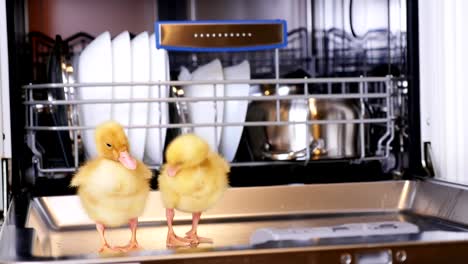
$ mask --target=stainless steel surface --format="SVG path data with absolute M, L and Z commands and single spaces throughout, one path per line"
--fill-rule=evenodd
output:
M 358 151 L 357 147 L 361 139 L 357 137 L 360 128 L 357 123 L 347 122 L 353 120 L 359 120 L 358 103 L 354 100 L 332 100 L 311 98 L 307 100 L 302 99 L 298 100 L 281 101 L 278 112 L 275 101 L 267 102 L 252 102 L 247 122 L 285 122 L 298 123 L 281 126 L 251 127 L 247 129 L 252 141 L 265 140 L 258 143 L 262 157 L 282 160 L 293 159 L 304 159 L 307 155 L 306 150 L 309 145 L 312 159 L 329 158 L 356 158 L 363 148 Z M 327 124 L 312 124 L 307 128 L 308 120 L 314 121 L 327 120 Z M 338 120 L 343 123 L 330 123 Z M 366 153 L 362 153 L 363 158 Z
M 310 119 L 309 114 L 308 105 L 305 99 L 296 99 L 298 100 L 282 101 L 251 102 L 246 118 L 248 122 L 299 122 L 299 124 L 280 126 L 264 126 L 248 127 L 247 131 L 252 141 L 257 141 L 261 149 L 253 152 L 259 152 L 263 154 L 258 158 L 267 157 L 275 159 L 284 160 L 281 154 L 288 154 L 286 157 L 289 159 L 295 159 L 302 158 L 306 155 L 305 150 L 307 145 L 310 140 L 305 122 Z M 295 153 L 291 156 L 290 153 Z
M 373 212 L 397 212 L 408 207 L 405 192 L 411 192 L 414 187 L 414 183 L 401 181 L 352 184 L 326 184 L 261 187 L 231 188 L 227 191 L 217 206 L 204 214 L 204 219 L 234 219 L 267 216 L 299 215 L 360 212 L 364 213 Z M 81 209 L 77 196 L 53 196 L 34 199 L 33 207 L 48 216 L 46 220 L 53 228 L 58 229 L 88 225 L 93 225 Z M 150 193 L 147 206 L 140 220 L 142 222 L 165 222 L 165 210 L 162 206 L 159 192 L 155 191 Z M 189 220 L 191 216 L 187 214 L 180 214 L 176 220 Z M 353 199 L 342 199 L 347 196 Z
M 344 124 L 312 125 L 311 129 L 313 138 L 312 147 L 313 159 L 318 159 L 322 157 L 331 158 L 348 158 L 360 156 L 365 157 L 365 142 L 358 143 L 364 140 L 364 135 L 358 138 L 358 131 L 364 132 L 364 123 L 356 124 L 346 123 Z M 312 120 L 351 120 L 361 118 L 366 119 L 366 112 L 359 113 L 358 102 L 355 100 L 326 100 L 308 99 L 310 111 L 311 109 Z M 357 146 L 362 146 L 359 150 Z
M 223 224 L 217 221 L 209 222 L 208 221 L 200 226 L 199 234 L 213 238 L 215 242 L 211 245 L 200 245 L 197 249 L 234 248 L 239 246 L 250 247 L 249 240 L 252 233 L 257 229 L 267 226 L 275 226 L 276 228 L 301 227 L 316 227 L 334 225 L 339 225 L 347 223 L 363 223 L 371 221 L 405 221 L 404 215 L 396 214 L 369 215 L 364 214 L 360 215 L 348 216 L 344 215 L 315 218 L 293 219 L 284 218 L 280 221 L 273 219 L 258 220 L 246 222 L 226 221 Z M 30 220 L 31 225 L 36 231 L 36 241 L 33 247 L 33 255 L 37 256 L 54 257 L 74 256 L 85 254 L 95 254 L 100 242 L 94 227 L 85 228 L 59 232 L 48 230 L 40 225 L 37 221 L 37 216 L 31 216 L 35 218 Z M 167 250 L 166 245 L 166 236 L 167 228 L 164 223 L 157 223 L 149 225 L 142 224 L 138 231 L 139 244 L 143 247 L 143 251 L 162 251 Z M 125 245 L 129 238 L 129 230 L 122 228 L 110 230 L 106 233 L 110 243 Z M 176 225 L 175 230 L 178 234 L 183 234 L 191 229 L 191 225 L 187 220 L 184 224 L 180 223 Z M 235 230 L 235 233 L 226 232 L 228 230 Z M 468 238 L 468 234 L 464 235 Z
M 413 194 L 411 206 L 409 210 L 413 211 L 418 214 L 428 216 L 432 216 L 441 219 L 464 224 L 468 224 L 468 187 L 440 181 L 434 181 L 438 183 L 436 185 L 432 182 L 421 182 L 417 187 L 417 193 Z
M 332 250 L 340 252 L 356 252 L 366 257 L 365 252 L 359 249 L 404 247 L 391 253 L 397 259 L 411 258 L 409 251 L 412 247 L 422 245 L 428 246 L 435 245 L 441 247 L 455 243 L 468 243 L 468 215 L 446 214 L 437 214 L 440 204 L 433 202 L 438 200 L 443 201 L 445 207 L 461 212 L 460 206 L 468 199 L 468 190 L 433 182 L 390 181 L 384 182 L 265 187 L 230 188 L 218 205 L 204 215 L 198 233 L 214 238 L 214 245 L 201 245 L 197 248 L 169 249 L 165 248 L 166 223 L 158 192 L 151 193 L 145 213 L 141 218 L 138 236 L 142 249 L 128 254 L 96 254 L 99 241 L 93 222 L 89 220 L 83 212 L 76 196 L 40 197 L 33 200 L 29 209 L 25 229 L 15 225 L 14 221 L 8 219 L 0 235 L 0 260 L 21 261 L 46 261 L 83 263 L 128 262 L 140 262 L 162 260 L 213 257 L 302 252 L 328 252 Z M 258 228 L 316 227 L 354 223 L 366 223 L 378 221 L 395 221 L 416 224 L 421 231 L 417 234 L 405 235 L 313 239 L 306 241 L 293 241 L 271 242 L 256 246 L 249 244 L 250 235 Z M 123 244 L 127 242 L 129 235 L 128 227 L 113 228 L 106 233 L 112 243 Z M 176 213 L 175 230 L 180 233 L 190 229 L 190 215 Z M 10 212 L 10 217 L 15 215 Z

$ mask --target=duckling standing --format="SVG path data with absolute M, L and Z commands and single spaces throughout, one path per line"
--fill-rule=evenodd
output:
M 152 176 L 151 171 L 140 161 L 135 160 L 129 153 L 130 149 L 127 137 L 121 125 L 110 120 L 98 126 L 95 132 L 95 138 L 98 157 L 88 161 L 81 167 L 71 181 L 71 186 L 78 187 L 78 195 L 85 211 L 96 224 L 102 243 L 99 253 L 106 249 L 124 251 L 138 248 L 138 243 L 136 238 L 138 218 L 143 212 L 150 189 L 149 181 Z M 128 222 L 132 233 L 129 244 L 123 247 L 111 247 L 106 240 L 104 234 L 106 226 L 114 227 L 123 225 Z
M 186 134 L 180 136 L 175 139 L 168 145 L 166 153 L 166 163 L 163 167 L 160 175 L 158 179 L 162 200 L 166 210 L 166 216 L 168 227 L 167 241 L 166 242 L 168 247 L 185 246 L 206 242 L 211 243 L 211 239 L 197 236 L 197 228 L 202 212 L 213 206 L 222 196 L 224 192 L 228 187 L 228 178 L 227 174 L 230 170 L 228 163 L 221 156 L 209 149 L 209 144 L 199 137 L 193 134 Z M 174 217 L 174 208 L 184 212 L 192 213 L 192 229 L 186 233 L 184 238 L 176 236 L 172 226 Z

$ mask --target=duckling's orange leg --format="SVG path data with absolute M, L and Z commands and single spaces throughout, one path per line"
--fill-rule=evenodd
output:
M 124 252 L 126 252 L 134 249 L 138 249 L 139 247 L 139 245 L 136 238 L 137 228 L 138 222 L 138 218 L 133 218 L 129 220 L 129 224 L 132 234 L 131 239 L 127 245 L 123 247 L 115 247 L 114 249 Z
M 174 217 L 174 210 L 173 208 L 171 209 L 166 209 L 166 218 L 168 226 L 168 232 L 167 236 L 166 245 L 169 247 L 174 247 L 187 246 L 191 245 L 190 240 L 180 237 L 176 236 L 172 226 Z
M 102 243 L 100 250 L 99 248 L 99 253 L 103 252 L 106 248 L 107 249 L 113 250 L 109 245 L 106 240 L 104 235 L 105 231 L 105 227 L 104 225 L 100 223 L 96 223 L 96 228 L 100 236 L 101 240 L 101 245 Z
M 209 238 L 201 237 L 197 235 L 197 229 L 199 221 L 201 217 L 201 212 L 197 212 L 199 213 L 193 213 L 192 216 L 192 229 L 186 233 L 186 238 L 188 238 L 191 242 L 195 244 L 204 243 L 213 243 L 213 240 Z

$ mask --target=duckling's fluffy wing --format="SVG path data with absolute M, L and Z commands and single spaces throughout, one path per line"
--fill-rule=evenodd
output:
M 136 170 L 128 170 L 117 162 L 103 159 L 99 159 L 89 162 L 82 166 L 73 179 L 71 185 L 78 186 L 78 194 L 83 207 L 91 219 L 98 221 L 106 225 L 113 226 L 122 225 L 132 218 L 137 217 L 142 214 L 146 203 L 146 199 L 150 189 L 149 184 L 149 178 L 151 178 L 151 171 L 143 164 L 139 162 Z
M 140 161 L 137 161 L 137 166 L 136 170 L 129 170 L 122 166 L 120 163 L 105 159 L 96 159 L 88 162 L 82 166 L 72 180 L 70 186 L 75 187 L 79 187 L 87 189 L 91 188 L 96 189 L 97 192 L 103 195 L 114 194 L 114 195 L 120 193 L 124 195 L 134 192 L 142 186 L 140 185 L 147 185 L 152 176 L 152 173 L 147 166 Z
M 136 174 L 141 177 L 145 179 L 150 180 L 152 177 L 152 173 L 150 169 L 142 162 L 141 161 L 137 161 L 137 163 Z
M 94 171 L 96 170 L 100 163 L 100 159 L 94 159 L 87 162 L 78 169 L 78 171 L 73 177 L 70 184 L 71 187 L 78 187 L 86 183 L 88 179 L 92 176 Z
M 167 208 L 174 208 L 186 212 L 201 212 L 206 210 L 213 206 L 221 197 L 224 192 L 228 187 L 228 178 L 229 166 L 227 162 L 217 154 L 213 153 L 199 166 L 188 169 L 183 169 L 174 177 L 169 177 L 164 169 L 159 178 L 159 188 L 164 206 Z

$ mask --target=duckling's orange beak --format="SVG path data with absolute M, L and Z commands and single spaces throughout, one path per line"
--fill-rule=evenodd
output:
M 124 152 L 120 152 L 120 155 L 118 160 L 127 168 L 131 170 L 135 170 L 137 166 L 137 163 L 135 159 L 130 155 L 128 151 L 122 151 Z
M 176 165 L 168 165 L 167 168 L 167 172 L 168 176 L 173 177 L 177 174 L 180 169 L 180 166 Z

